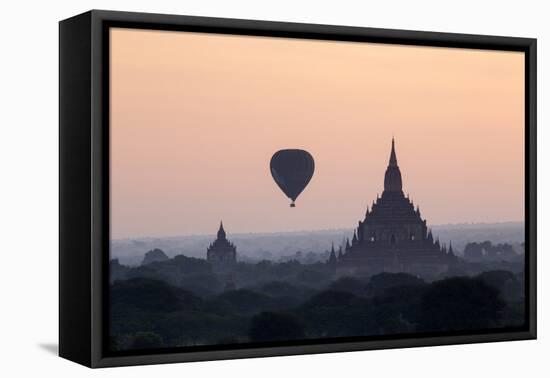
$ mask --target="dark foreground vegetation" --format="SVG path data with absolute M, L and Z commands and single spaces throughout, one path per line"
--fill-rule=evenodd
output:
M 325 264 L 305 265 L 293 262 L 278 264 L 266 262 L 257 264 L 239 264 L 230 272 L 214 272 L 206 261 L 179 256 L 166 262 L 157 262 L 137 268 L 126 268 L 112 263 L 111 306 L 111 346 L 113 350 L 133 350 L 168 347 L 293 340 L 323 338 L 489 329 L 522 325 L 524 321 L 524 288 L 521 274 L 503 270 L 493 270 L 470 276 L 444 277 L 431 282 L 407 273 L 382 273 L 372 276 L 339 276 Z

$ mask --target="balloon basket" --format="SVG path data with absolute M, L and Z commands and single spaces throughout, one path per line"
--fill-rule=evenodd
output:
M 295 207 L 295 203 L 294 202 L 290 204 L 290 207 L 293 208 Z

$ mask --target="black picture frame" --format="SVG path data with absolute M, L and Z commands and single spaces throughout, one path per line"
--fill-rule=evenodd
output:
M 536 338 L 536 80 L 536 39 L 352 27 L 152 14 L 93 10 L 62 21 L 59 25 L 59 149 L 60 158 L 59 195 L 59 355 L 89 367 L 99 367 L 242 358 L 441 345 L 532 339 Z M 134 353 L 108 353 L 108 328 L 109 208 L 109 90 L 109 56 L 108 29 L 116 27 L 165 30 L 344 41 L 516 51 L 525 52 L 525 237 L 526 323 L 524 327 L 480 332 L 450 332 L 446 334 L 416 334 L 412 337 L 394 336 L 312 341 L 305 343 L 271 343 L 258 345 L 197 347 L 184 352 L 176 348 Z

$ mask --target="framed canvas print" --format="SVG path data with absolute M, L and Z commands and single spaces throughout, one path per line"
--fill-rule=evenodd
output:
M 60 22 L 60 356 L 91 367 L 160 363 L 528 339 L 536 338 L 536 118 L 536 43 L 533 39 L 101 11 L 92 11 Z

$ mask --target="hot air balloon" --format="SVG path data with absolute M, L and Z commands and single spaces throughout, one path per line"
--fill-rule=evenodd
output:
M 295 202 L 297 198 L 309 183 L 313 175 L 315 166 L 313 157 L 310 153 L 304 150 L 296 149 L 284 149 L 276 152 L 272 157 L 270 163 L 270 168 L 273 179 L 288 198 L 292 200 L 290 207 L 295 207 Z

